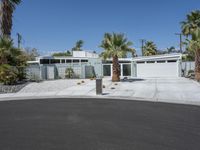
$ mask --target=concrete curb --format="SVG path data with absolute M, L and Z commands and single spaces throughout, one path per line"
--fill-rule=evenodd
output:
M 82 96 L 84 95 L 76 96 L 70 96 L 65 95 L 67 96 L 35 96 L 17 97 L 10 97 L 0 98 L 0 102 L 6 101 L 29 100 L 38 100 L 55 99 L 67 99 L 71 98 L 73 99 L 77 98 L 84 99 L 100 99 L 115 100 L 119 100 L 136 101 L 150 102 L 157 103 L 165 103 L 176 104 L 187 105 L 191 105 L 200 106 L 200 101 L 188 101 L 184 100 L 180 101 L 181 100 L 164 99 L 145 98 L 137 97 L 126 97 L 104 96 L 100 95 L 94 96 Z

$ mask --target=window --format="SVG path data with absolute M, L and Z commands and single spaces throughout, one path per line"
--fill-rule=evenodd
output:
M 79 63 L 79 60 L 75 59 L 74 58 L 73 63 Z
M 167 62 L 169 63 L 176 62 L 178 61 L 176 60 L 168 60 Z
M 60 59 L 51 59 L 50 62 L 52 64 L 60 63 Z
M 66 59 L 66 63 L 71 63 L 73 61 L 70 59 Z
M 147 61 L 147 63 L 155 63 L 155 61 Z
M 103 65 L 103 75 L 106 76 L 111 76 L 111 65 Z
M 131 76 L 131 64 L 123 64 L 123 76 Z
M 140 64 L 145 63 L 145 61 L 139 61 L 136 63 Z
M 88 60 L 81 60 L 81 62 L 88 62 Z
M 40 59 L 40 64 L 49 64 L 49 59 Z
M 65 59 L 63 59 L 62 58 L 61 63 L 65 63 Z
M 161 60 L 159 61 L 156 62 L 158 63 L 165 63 L 167 61 Z

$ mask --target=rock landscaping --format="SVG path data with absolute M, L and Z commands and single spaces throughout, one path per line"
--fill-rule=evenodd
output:
M 19 91 L 23 88 L 29 83 L 27 82 L 22 82 L 24 83 L 20 83 L 15 85 L 4 85 L 0 83 L 0 94 L 11 93 L 15 93 Z

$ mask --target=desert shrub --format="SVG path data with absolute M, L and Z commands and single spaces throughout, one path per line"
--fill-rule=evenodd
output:
M 12 39 L 5 37 L 0 37 L 0 56 L 1 74 L 2 74 L 0 78 L 1 78 L 1 82 L 5 83 L 6 84 L 14 84 L 15 80 L 19 80 L 20 81 L 24 79 L 25 79 L 26 75 L 25 72 L 25 68 L 27 64 L 27 57 L 25 53 L 22 50 L 15 47 Z M 3 77 L 6 77 L 4 80 Z M 13 74 L 13 78 L 12 76 Z M 9 74 L 6 74 L 7 73 Z
M 190 70 L 189 69 L 188 74 L 190 74 L 194 73 L 194 70 Z
M 18 80 L 18 70 L 14 67 L 11 66 L 7 64 L 2 64 L 4 65 L 0 65 L 0 82 L 1 82 L 6 85 L 10 85 L 15 84 Z
M 65 77 L 68 78 L 73 78 L 74 74 L 74 70 L 71 68 L 67 68 L 65 71 Z

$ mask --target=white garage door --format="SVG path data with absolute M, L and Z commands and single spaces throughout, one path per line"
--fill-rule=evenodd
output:
M 138 63 L 137 66 L 137 77 L 177 77 L 179 76 L 178 69 L 179 71 L 178 67 L 178 63 L 176 62 L 170 62 L 168 63 L 140 63 L 142 64 Z

